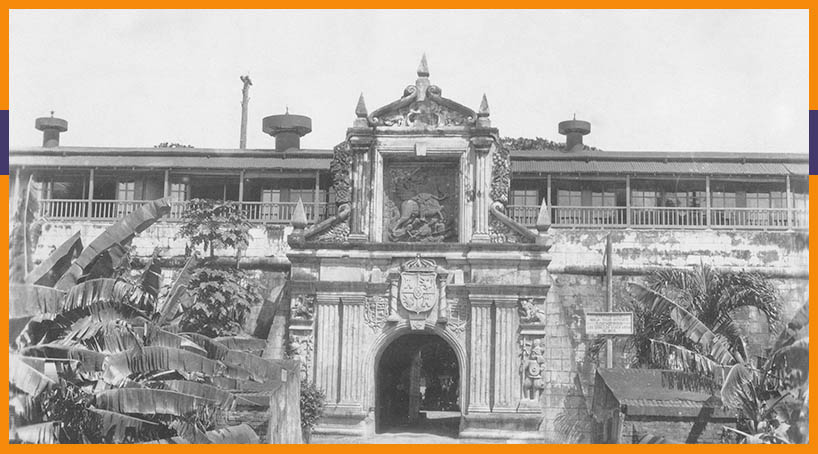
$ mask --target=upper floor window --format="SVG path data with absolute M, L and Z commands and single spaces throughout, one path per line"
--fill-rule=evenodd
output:
M 135 191 L 136 187 L 134 181 L 120 181 L 117 185 L 117 200 L 123 200 L 128 201 L 135 200 Z

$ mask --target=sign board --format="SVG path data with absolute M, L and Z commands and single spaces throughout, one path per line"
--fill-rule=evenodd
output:
M 591 335 L 633 335 L 633 312 L 585 312 L 585 326 L 586 334 Z

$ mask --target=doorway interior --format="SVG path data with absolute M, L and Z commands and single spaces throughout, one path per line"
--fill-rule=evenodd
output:
M 460 420 L 460 366 L 456 353 L 446 340 L 435 334 L 424 332 L 406 334 L 397 338 L 385 348 L 380 358 L 376 372 L 377 383 L 376 392 L 376 433 L 399 432 L 416 432 L 452 436 L 457 436 Z

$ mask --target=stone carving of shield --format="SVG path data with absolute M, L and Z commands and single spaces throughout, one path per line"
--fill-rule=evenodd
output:
M 417 313 L 425 312 L 431 310 L 434 306 L 438 298 L 438 294 L 436 282 L 436 273 L 405 272 L 401 274 L 401 279 L 399 289 L 399 300 L 402 306 L 409 311 Z

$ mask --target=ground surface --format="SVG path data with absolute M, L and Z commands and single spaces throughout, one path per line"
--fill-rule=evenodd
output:
M 426 418 L 418 423 L 408 426 L 388 428 L 384 432 L 365 437 L 316 436 L 310 441 L 314 444 L 452 444 L 461 443 L 457 436 L 460 416 L 459 412 L 431 412 L 426 412 Z

